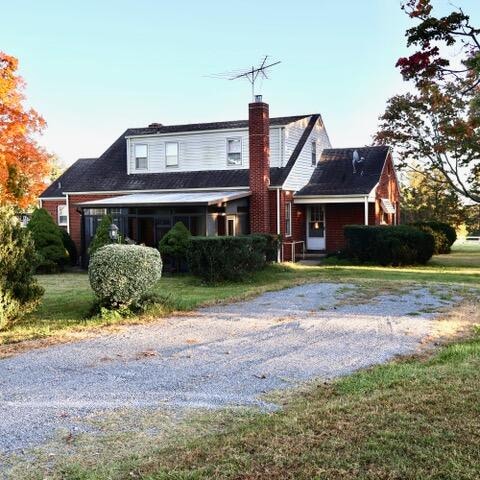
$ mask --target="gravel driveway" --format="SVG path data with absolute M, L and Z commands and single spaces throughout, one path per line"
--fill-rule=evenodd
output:
M 378 296 L 367 303 L 346 303 L 344 296 L 345 285 L 323 283 L 306 285 L 264 294 L 250 301 L 202 309 L 188 316 L 173 317 L 148 325 L 128 327 L 119 332 L 76 343 L 61 345 L 34 351 L 0 361 L 0 453 L 37 445 L 51 438 L 58 428 L 82 429 L 81 416 L 121 407 L 145 410 L 162 407 L 181 409 L 188 407 L 256 406 L 264 408 L 274 407 L 261 399 L 262 394 L 272 390 L 292 387 L 303 381 L 318 377 L 330 378 L 346 374 L 360 368 L 385 361 L 395 355 L 415 351 L 420 340 L 432 331 L 435 321 L 432 310 L 449 304 L 425 289 L 418 288 L 403 294 Z

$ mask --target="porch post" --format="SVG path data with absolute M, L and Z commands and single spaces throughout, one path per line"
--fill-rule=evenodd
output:
M 369 211 L 368 198 L 366 195 L 364 202 L 364 224 L 367 225 L 369 224 L 369 218 L 368 220 L 369 214 L 368 216 Z

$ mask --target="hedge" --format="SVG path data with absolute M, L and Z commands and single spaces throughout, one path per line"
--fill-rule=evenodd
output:
M 457 238 L 455 228 L 443 222 L 431 221 L 424 222 L 416 222 L 411 224 L 414 226 L 433 235 L 435 240 L 435 254 L 445 254 L 450 253 L 451 247 Z
M 412 226 L 371 226 L 351 225 L 344 228 L 347 245 L 346 252 L 348 256 L 362 262 L 378 263 L 384 266 L 390 265 L 395 266 L 421 264 L 427 263 L 434 251 L 434 237 L 430 234 Z
M 141 246 L 111 244 L 98 249 L 91 258 L 88 271 L 91 286 L 96 296 L 103 306 L 110 308 L 117 308 L 128 307 L 135 302 L 139 301 L 161 277 L 162 263 L 160 254 L 157 249 Z
M 266 263 L 267 239 L 265 235 L 247 235 L 243 236 L 191 237 L 187 258 L 188 265 L 192 274 L 201 278 L 208 283 L 216 283 L 224 281 L 236 281 L 243 280 L 251 273 L 264 267 Z
M 180 271 L 182 264 L 185 264 L 187 253 L 189 246 L 191 237 L 191 233 L 182 222 L 177 222 L 161 239 L 158 247 L 164 261 L 171 264 L 175 271 Z

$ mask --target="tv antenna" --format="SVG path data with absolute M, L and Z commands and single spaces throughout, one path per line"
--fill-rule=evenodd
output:
M 257 67 L 253 66 L 249 69 L 244 69 L 229 71 L 217 74 L 210 75 L 210 77 L 231 80 L 243 79 L 247 79 L 251 85 L 252 97 L 252 101 L 255 101 L 255 82 L 259 79 L 266 79 L 270 78 L 267 75 L 266 70 L 281 63 L 281 61 L 277 61 L 272 63 L 267 64 L 268 57 L 270 56 L 266 55 L 263 60 Z

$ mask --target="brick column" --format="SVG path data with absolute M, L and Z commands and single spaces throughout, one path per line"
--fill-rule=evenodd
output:
M 269 109 L 268 104 L 258 101 L 253 103 L 249 104 L 249 182 L 250 190 L 252 194 L 250 198 L 250 229 L 251 233 L 270 233 L 269 191 L 268 190 L 270 183 L 269 136 Z

